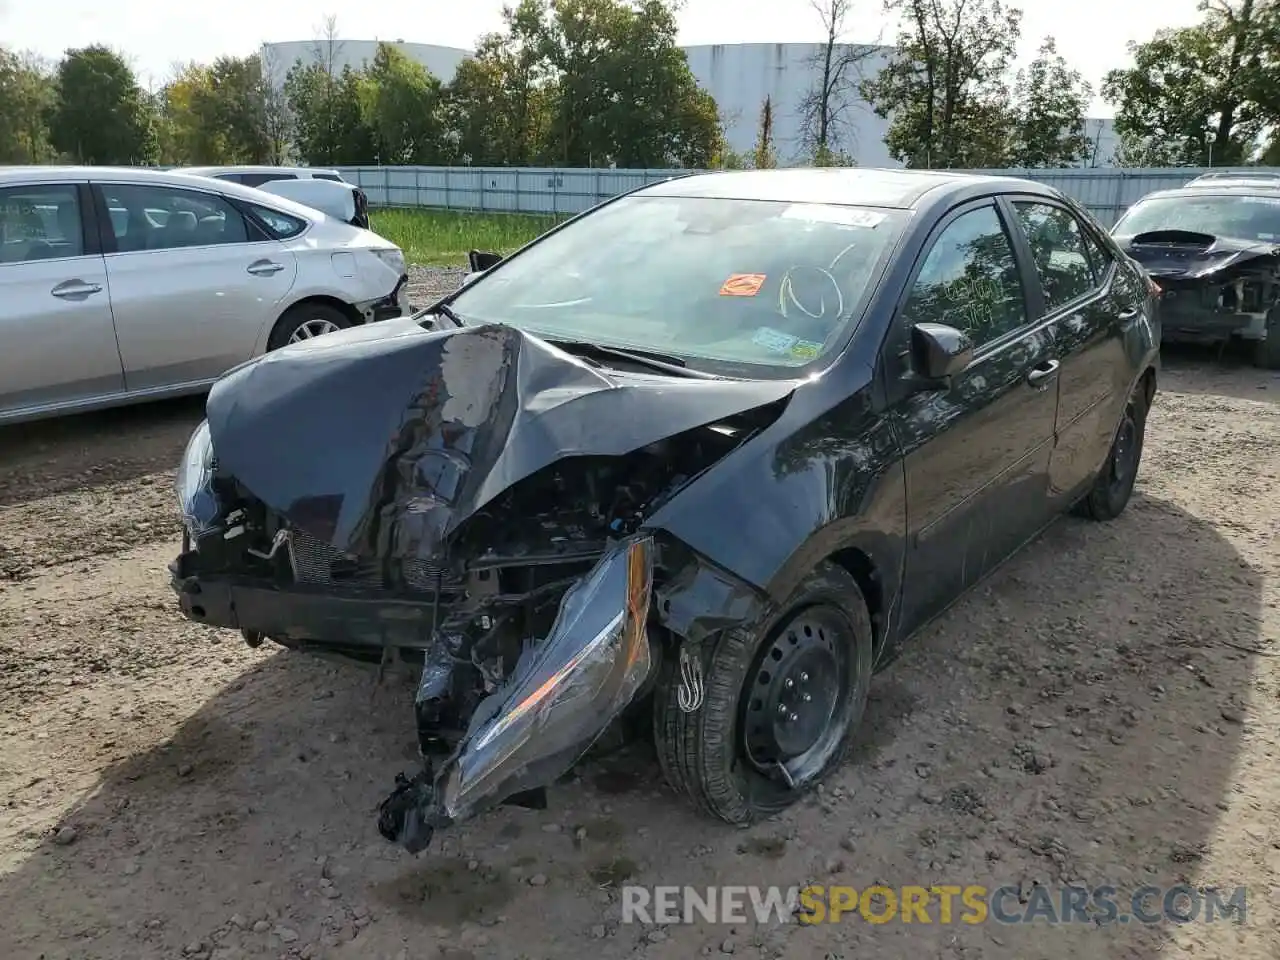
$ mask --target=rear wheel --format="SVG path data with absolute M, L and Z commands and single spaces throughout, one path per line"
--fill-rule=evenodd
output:
M 274 350 L 284 346 L 345 329 L 353 325 L 351 319 L 339 309 L 329 304 L 321 303 L 301 303 L 290 308 L 281 316 L 270 336 L 267 349 Z
M 654 692 L 655 743 L 667 780 L 706 813 L 733 823 L 751 822 L 783 810 L 845 759 L 865 709 L 872 670 L 872 630 L 867 608 L 856 581 L 842 568 L 825 563 L 804 580 L 787 601 L 769 610 L 758 622 L 721 633 L 704 653 L 705 701 L 689 714 L 678 705 L 679 671 L 670 664 Z
M 1131 497 L 1141 461 L 1145 434 L 1146 396 L 1144 385 L 1139 384 L 1127 404 L 1114 438 L 1108 458 L 1089 493 L 1079 504 L 1076 513 L 1097 521 L 1109 521 L 1118 517 L 1124 510 Z

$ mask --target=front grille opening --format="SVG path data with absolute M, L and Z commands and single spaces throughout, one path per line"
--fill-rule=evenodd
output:
M 446 564 L 440 560 L 407 559 L 386 564 L 353 556 L 337 549 L 331 544 L 300 530 L 293 530 L 290 539 L 294 577 L 298 583 L 319 587 L 349 585 L 385 590 L 394 588 L 397 569 L 403 588 L 415 593 L 429 593 L 450 580 Z

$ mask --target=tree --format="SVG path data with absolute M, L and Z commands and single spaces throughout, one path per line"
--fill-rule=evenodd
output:
M 295 148 L 305 163 L 321 165 L 358 164 L 375 159 L 374 134 L 367 124 L 361 107 L 363 75 L 340 63 L 343 52 L 335 17 L 329 16 L 325 21 L 312 49 L 310 62 L 297 61 L 285 78 L 284 93 L 293 122 Z
M 551 131 L 553 154 L 559 162 L 572 166 L 668 167 L 675 166 L 708 166 L 719 152 L 722 136 L 714 99 L 698 86 L 676 41 L 675 5 L 669 0 L 554 0 L 522 0 L 516 19 L 538 24 L 539 45 L 556 90 Z
M 345 66 L 333 77 L 322 63 L 304 65 L 300 60 L 290 71 L 285 82 L 285 93 L 294 122 L 295 149 L 305 162 L 314 165 L 360 164 L 376 158 L 373 133 L 366 124 L 361 104 L 362 75 Z
M 876 76 L 860 84 L 861 93 L 878 115 L 891 121 L 885 143 L 891 155 L 909 167 L 998 167 L 1004 165 L 1010 118 L 1005 80 L 1020 36 L 1021 11 L 1004 5 L 1000 0 L 886 0 L 886 10 L 900 14 L 899 45 L 887 64 Z
M 173 77 L 158 93 L 157 127 L 158 157 L 163 163 L 176 165 L 217 164 L 229 162 L 227 145 L 207 111 L 212 78 L 210 68 L 199 64 L 191 63 L 179 68 Z
M 283 77 L 278 63 L 268 49 L 264 47 L 259 59 L 262 82 L 263 112 L 262 118 L 264 139 L 267 147 L 267 160 L 272 165 L 281 165 L 286 162 L 293 134 L 293 119 L 283 87 Z
M 229 155 L 238 163 L 262 163 L 269 160 L 273 151 L 267 116 L 269 79 L 265 76 L 261 60 L 256 54 L 242 58 L 219 56 L 209 70 L 210 79 L 204 111 L 211 122 L 224 137 Z
M 52 159 L 53 150 L 48 138 L 47 115 L 54 101 L 54 83 L 47 65 L 33 54 L 19 54 L 0 47 L 0 163 L 41 163 Z
M 381 162 L 389 164 L 425 164 L 437 161 L 442 153 L 441 84 L 424 66 L 410 59 L 397 47 L 382 42 L 378 46 L 373 62 L 365 72 L 362 87 L 362 109 L 365 123 L 372 132 Z
M 1103 81 L 1103 95 L 1118 106 L 1115 126 L 1125 154 L 1160 158 L 1169 163 L 1198 165 L 1237 164 L 1250 159 L 1263 128 L 1280 121 L 1280 72 L 1276 64 L 1276 51 L 1280 46 L 1280 5 L 1274 0 L 1206 0 L 1201 5 L 1203 22 L 1186 28 L 1159 30 L 1149 42 L 1130 46 L 1134 67 L 1110 71 Z
M 1025 70 L 1019 71 L 1014 85 L 1013 108 L 1014 119 L 1007 163 L 1011 166 L 1027 168 L 1065 167 L 1074 165 L 1089 156 L 1091 143 L 1085 129 L 1085 113 L 1092 95 L 1092 89 L 1078 71 L 1071 69 L 1057 50 L 1054 38 L 1046 37 L 1037 56 Z
M 56 72 L 57 95 L 47 114 L 50 142 L 59 151 L 81 163 L 96 164 L 136 164 L 153 162 L 156 152 L 154 117 L 148 98 L 137 82 L 134 73 L 122 56 L 104 46 L 95 45 L 67 51 Z
M 541 49 L 541 37 L 547 9 L 545 3 L 521 3 L 517 8 L 503 8 L 505 30 L 481 37 L 475 56 L 461 62 L 444 94 L 444 111 L 453 151 L 460 161 L 482 165 L 529 165 L 550 161 L 549 140 L 556 93 L 555 79 Z
M 752 166 L 756 169 L 771 169 L 777 167 L 777 159 L 774 135 L 774 117 L 772 100 L 770 96 L 766 96 L 762 104 L 758 127 L 757 137 L 752 155 Z
M 846 142 L 852 131 L 848 113 L 853 107 L 863 63 L 878 53 L 877 46 L 857 45 L 843 42 L 847 19 L 853 9 L 854 0 L 809 0 L 822 23 L 825 39 L 820 49 L 811 59 L 810 66 L 816 78 L 799 105 L 801 151 L 818 166 L 849 165 L 837 162 L 846 157 Z

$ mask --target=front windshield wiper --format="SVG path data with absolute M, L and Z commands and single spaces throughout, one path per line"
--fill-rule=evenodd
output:
M 618 348 L 588 341 L 576 341 L 544 338 L 548 342 L 567 351 L 624 360 L 653 369 L 687 378 L 708 379 L 723 379 L 707 372 L 688 368 L 686 361 L 677 356 L 648 351 Z
M 460 328 L 465 325 L 461 318 L 447 302 L 441 302 L 424 309 L 413 315 L 414 320 L 421 317 L 440 316 L 444 316 L 453 323 L 456 327 Z

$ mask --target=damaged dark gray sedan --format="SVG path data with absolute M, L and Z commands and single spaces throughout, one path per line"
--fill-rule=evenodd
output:
M 613 200 L 553 230 L 417 317 L 345 331 L 248 362 L 217 383 L 178 473 L 186 536 L 171 579 L 189 619 L 241 630 L 249 642 L 421 663 L 415 710 L 423 766 L 399 779 L 379 810 L 382 833 L 416 851 L 439 829 L 503 802 L 534 806 L 616 719 L 646 718 L 666 777 L 708 814 L 742 823 L 780 811 L 840 763 L 857 734 L 873 670 L 889 662 L 904 639 L 1067 509 L 1108 521 L 1125 509 L 1139 465 L 1146 415 L 1155 393 L 1159 334 L 1147 279 L 1088 215 L 1057 192 L 1027 181 L 926 172 L 800 170 L 697 175 L 656 184 Z
M 1144 266 L 1161 290 L 1160 306 L 1164 340 L 1213 344 L 1238 339 L 1250 344 L 1256 366 L 1280 370 L 1280 192 L 1277 181 L 1240 175 L 1232 179 L 1223 176 L 1199 178 L 1181 189 L 1162 191 L 1144 196 L 1123 215 L 1112 231 L 1122 249 Z

